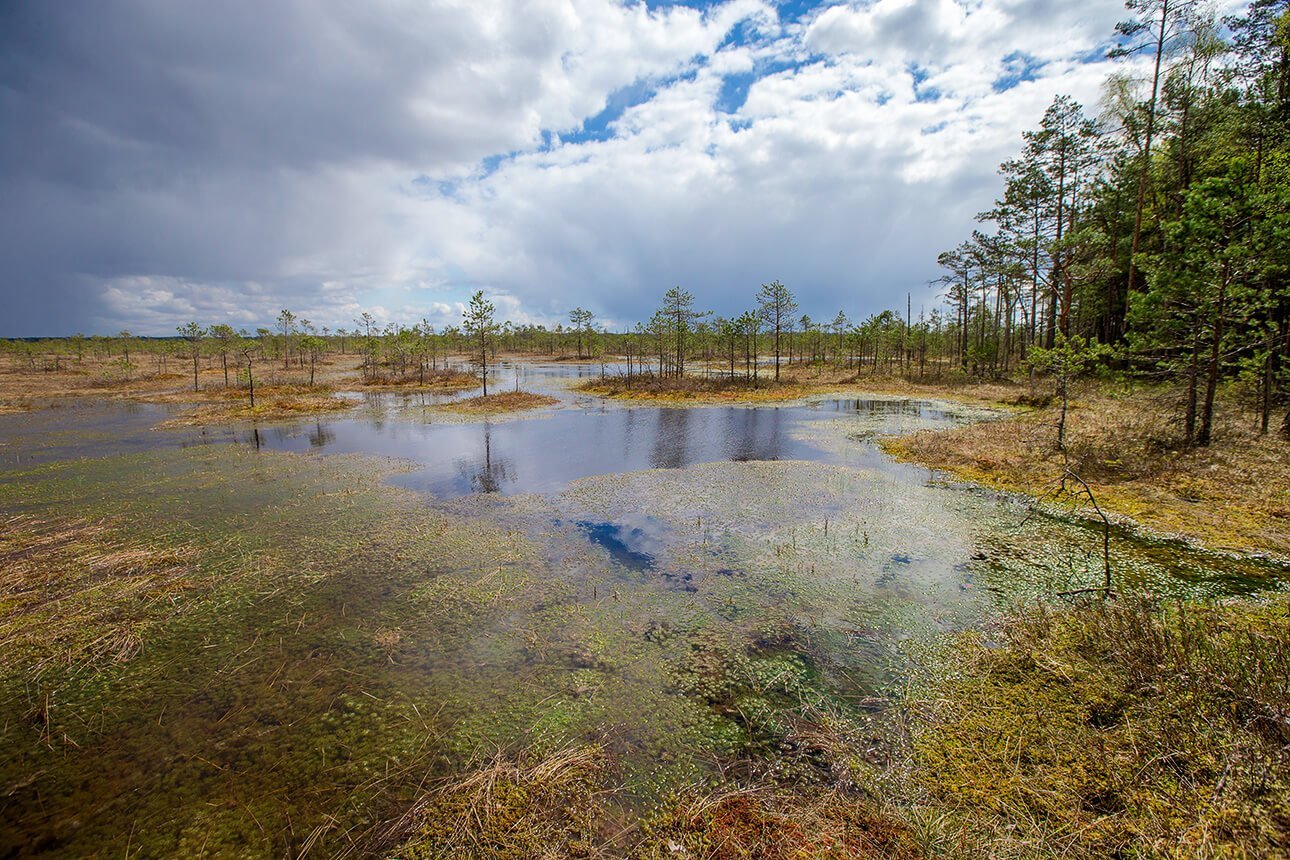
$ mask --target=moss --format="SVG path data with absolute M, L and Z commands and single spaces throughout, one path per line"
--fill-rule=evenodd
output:
M 1063 612 L 1034 611 L 1003 626 L 1004 646 L 991 648 L 978 635 L 964 637 L 949 655 L 949 667 L 915 695 L 910 776 L 935 804 L 949 811 L 948 830 L 961 826 L 989 854 L 1010 853 L 1027 844 L 1029 853 L 1084 857 L 1123 856 L 1126 852 L 1156 855 L 1269 856 L 1290 842 L 1290 766 L 1283 753 L 1290 734 L 1284 715 L 1290 671 L 1290 602 L 1280 599 L 1268 604 L 1154 606 L 1128 600 Z

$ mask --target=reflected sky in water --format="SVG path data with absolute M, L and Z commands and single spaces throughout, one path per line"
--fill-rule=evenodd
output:
M 891 469 L 899 468 L 866 444 L 839 456 L 817 448 L 794 433 L 803 423 L 849 416 L 902 415 L 933 423 L 953 422 L 953 414 L 916 401 L 846 399 L 789 407 L 620 408 L 557 410 L 543 415 L 497 423 L 440 424 L 366 418 L 315 421 L 311 424 L 260 429 L 256 438 L 242 439 L 266 449 L 302 452 L 313 450 L 397 457 L 420 463 L 422 468 L 391 478 L 392 483 L 445 499 L 475 493 L 556 493 L 578 478 L 647 469 L 676 469 L 707 462 L 794 460 L 837 462 Z
M 604 548 L 613 560 L 632 570 L 645 570 L 654 568 L 657 557 L 666 546 L 671 534 L 670 528 L 660 519 L 643 514 L 627 515 L 619 522 L 603 522 L 581 521 L 576 523 L 592 542 Z

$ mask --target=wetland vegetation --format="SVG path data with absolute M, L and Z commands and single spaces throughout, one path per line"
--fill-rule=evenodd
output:
M 388 324 L 364 312 L 351 329 L 317 326 L 287 310 L 255 332 L 189 322 L 172 337 L 88 336 L 4 341 L 0 365 L 0 857 L 787 858 L 1269 857 L 1290 855 L 1290 297 L 1286 287 L 1290 177 L 1290 30 L 1284 3 L 1261 0 L 1217 30 L 1192 2 L 1133 2 L 1123 47 L 1156 55 L 1150 99 L 1122 84 L 1098 121 L 1061 96 L 1001 170 L 1005 189 L 967 242 L 943 255 L 936 307 L 810 318 L 779 280 L 750 289 L 749 307 L 715 316 L 677 285 L 647 322 L 608 332 L 581 306 L 560 326 L 508 323 L 478 291 L 457 326 Z
M 32 402 L 32 410 L 0 417 L 3 587 L 3 845 L 21 856 L 90 856 L 107 849 L 146 856 L 635 857 L 979 856 L 1020 844 L 1093 856 L 1113 846 L 1278 846 L 1284 774 L 1276 739 L 1284 729 L 1287 627 L 1278 561 L 1218 554 L 1116 528 L 1110 548 L 1119 600 L 1055 597 L 1101 581 L 1100 532 L 1089 524 L 892 459 L 878 441 L 949 438 L 1024 421 L 1052 430 L 1045 411 L 1001 404 L 1026 399 L 1030 384 L 934 385 L 794 361 L 780 369 L 794 399 L 776 403 L 682 405 L 597 398 L 578 386 L 625 372 L 625 363 L 544 362 L 498 352 L 497 388 L 522 386 L 541 402 L 531 417 L 446 412 L 476 394 L 364 386 L 362 356 L 320 354 L 314 380 L 341 409 L 276 421 L 196 420 L 175 379 L 155 378 Z M 309 388 L 297 360 L 274 381 Z M 199 368 L 199 383 L 223 386 L 215 363 Z M 1074 399 L 1071 438 L 1080 439 L 1083 399 Z

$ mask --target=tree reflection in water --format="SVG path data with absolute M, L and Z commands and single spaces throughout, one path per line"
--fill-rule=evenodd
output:
M 504 484 L 513 483 L 517 478 L 512 458 L 501 456 L 494 458 L 492 451 L 492 425 L 486 421 L 482 423 L 483 435 L 482 460 L 459 459 L 456 463 L 458 474 L 468 482 L 474 492 L 491 493 L 499 492 Z

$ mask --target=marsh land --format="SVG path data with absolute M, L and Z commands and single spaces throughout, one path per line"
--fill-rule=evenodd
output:
M 262 384 L 264 412 L 228 411 L 219 365 L 206 362 L 197 379 L 161 374 L 114 381 L 89 364 L 47 371 L 12 365 L 0 378 L 0 602 L 0 845 L 7 856 L 794 857 L 1273 852 L 1286 845 L 1289 624 L 1286 600 L 1289 458 L 1281 441 L 1246 446 L 1238 422 L 1206 452 L 1169 454 L 1136 430 L 1151 392 L 1090 383 L 1071 406 L 1071 437 L 1087 449 L 1083 479 L 1111 524 L 1094 515 L 1084 494 L 1053 492 L 1052 405 L 1033 384 L 955 385 L 792 369 L 775 389 L 683 383 L 679 392 L 612 390 L 620 364 L 504 358 L 484 399 L 468 379 L 365 386 L 352 359 L 331 355 L 309 386 L 298 367 Z M 1095 465 L 1108 437 L 1156 454 Z M 1256 477 L 1253 492 L 1232 493 L 1239 472 Z

